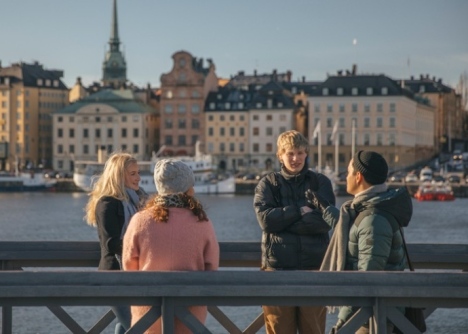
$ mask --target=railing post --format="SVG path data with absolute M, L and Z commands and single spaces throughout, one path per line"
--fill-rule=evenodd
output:
M 164 297 L 163 299 L 162 297 L 161 313 L 162 325 L 162 334 L 174 334 L 175 332 L 175 312 L 174 301 L 173 299 L 168 297 Z
M 12 334 L 12 307 L 10 306 L 3 306 L 2 309 L 2 333 L 5 334 Z

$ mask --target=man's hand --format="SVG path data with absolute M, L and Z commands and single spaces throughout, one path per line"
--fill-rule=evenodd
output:
M 330 206 L 330 203 L 321 196 L 321 195 L 316 192 L 314 192 L 309 189 L 305 193 L 305 194 L 307 201 L 307 205 L 312 208 L 322 212 L 329 206 Z
M 344 324 L 345 322 L 343 320 L 339 319 L 335 325 L 336 326 L 333 326 L 329 333 L 330 334 L 337 334 L 339 330 Z

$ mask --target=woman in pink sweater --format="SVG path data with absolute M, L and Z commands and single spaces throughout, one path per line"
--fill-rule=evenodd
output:
M 145 210 L 137 213 L 132 218 L 123 240 L 123 262 L 124 270 L 164 271 L 204 271 L 217 270 L 219 265 L 219 248 L 214 229 L 201 204 L 194 196 L 194 178 L 192 170 L 182 162 L 176 160 L 162 159 L 155 165 L 154 177 L 158 193 L 153 199 L 149 200 Z M 132 326 L 149 310 L 150 306 L 131 306 Z M 189 309 L 203 324 L 206 320 L 207 312 L 206 306 L 194 306 Z M 191 333 L 189 329 L 176 319 L 175 328 L 176 333 Z M 150 327 L 146 333 L 161 333 L 161 318 Z

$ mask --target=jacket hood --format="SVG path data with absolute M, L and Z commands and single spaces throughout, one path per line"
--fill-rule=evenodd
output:
M 406 188 L 402 187 L 397 189 L 390 189 L 373 197 L 358 203 L 355 207 L 356 210 L 360 212 L 367 209 L 376 208 L 380 210 L 385 211 L 395 217 L 395 218 L 402 227 L 407 227 L 411 219 L 413 211 L 413 206 L 411 197 Z

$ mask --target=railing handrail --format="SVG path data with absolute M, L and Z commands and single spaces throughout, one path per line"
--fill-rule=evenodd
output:
M 3 269 L 11 269 L 15 267 L 97 267 L 100 256 L 100 250 L 99 243 L 95 241 L 4 241 L 0 243 L 0 260 Z M 468 244 L 408 244 L 409 253 L 414 266 L 419 269 L 455 269 L 468 270 Z M 220 242 L 220 267 L 260 267 L 261 255 L 260 242 Z

